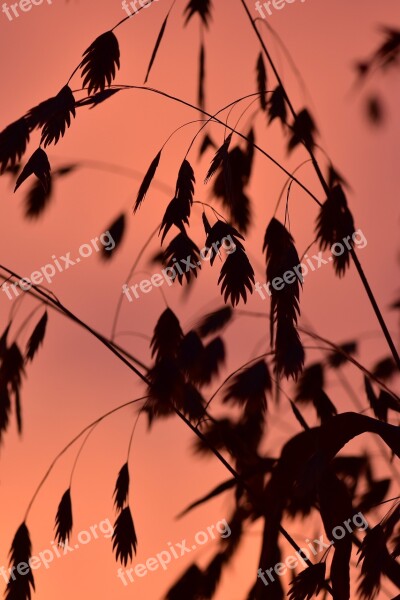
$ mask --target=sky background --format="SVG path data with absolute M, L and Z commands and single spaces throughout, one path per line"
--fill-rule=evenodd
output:
M 47 150 L 53 167 L 78 162 L 81 168 L 57 182 L 53 201 L 40 221 L 25 221 L 23 208 L 28 182 L 14 196 L 10 176 L 0 180 L 1 262 L 25 277 L 56 257 L 76 250 L 106 229 L 122 211 L 129 211 L 127 235 L 115 259 L 105 265 L 96 254 L 55 277 L 50 288 L 66 306 L 93 327 L 109 337 L 121 286 L 136 256 L 161 218 L 170 197 L 157 186 L 152 187 L 141 210 L 133 217 L 130 212 L 141 178 L 111 172 L 117 167 L 144 173 L 169 134 L 181 124 L 199 117 L 197 112 L 145 91 L 125 91 L 93 110 L 80 109 L 64 139 Z M 367 56 L 380 40 L 378 25 L 400 25 L 399 0 L 309 0 L 294 3 L 268 17 L 294 59 L 308 90 L 305 96 L 285 57 L 261 22 L 260 26 L 297 108 L 309 106 L 317 121 L 321 145 L 350 184 L 349 202 L 357 225 L 369 242 L 358 255 L 391 330 L 398 336 L 397 316 L 387 308 L 399 295 L 398 143 L 400 128 L 399 75 L 378 76 L 362 92 L 354 89 L 354 62 Z M 54 312 L 50 312 L 46 339 L 23 384 L 24 434 L 18 439 L 13 422 L 0 452 L 0 565 L 6 565 L 10 543 L 36 487 L 54 457 L 78 431 L 105 412 L 142 394 L 143 388 L 133 375 L 90 335 Z M 149 433 L 143 418 L 136 430 L 131 455 L 131 505 L 139 540 L 138 563 L 161 551 L 230 515 L 234 502 L 227 494 L 178 521 L 174 518 L 185 506 L 228 477 L 223 467 L 212 459 L 193 460 L 192 435 L 179 421 L 158 422 Z M 0 12 L 0 47 L 2 82 L 0 130 L 61 89 L 93 40 L 125 16 L 119 1 L 53 0 L 10 21 Z M 159 599 L 194 557 L 203 566 L 216 548 L 212 541 L 191 555 L 175 561 L 166 572 L 159 570 L 126 587 L 118 580 L 110 540 L 99 539 L 35 572 L 39 600 L 76 598 Z M 343 280 L 337 280 L 328 265 L 308 278 L 301 299 L 303 320 L 324 336 L 339 342 L 363 336 L 360 360 L 369 365 L 388 354 L 370 306 L 353 266 Z M 255 66 L 259 48 L 239 0 L 214 1 L 213 23 L 205 35 L 207 54 L 207 108 L 211 112 L 255 90 Z M 119 468 L 124 464 L 135 412 L 130 407 L 105 420 L 92 435 L 76 468 L 72 490 L 75 534 L 107 519 L 116 520 L 111 498 Z M 177 0 L 148 85 L 196 104 L 199 23 L 195 17 L 185 29 L 182 14 L 187 1 Z M 115 83 L 142 85 L 155 40 L 170 3 L 160 0 L 117 29 L 122 61 Z M 262 240 L 286 177 L 261 155 L 256 155 L 250 195 L 254 206 L 253 226 L 245 243 L 260 281 L 263 277 Z M 79 446 L 75 446 L 59 462 L 33 506 L 28 522 L 35 554 L 50 547 L 57 504 L 68 485 L 71 468 Z M 186 330 L 205 312 L 222 305 L 217 283 L 218 273 L 206 265 L 196 286 L 184 304 L 178 289 L 163 289 Z M 268 350 L 267 321 L 241 318 L 227 332 L 228 358 L 224 376 L 260 352 Z M 248 533 L 241 553 L 224 578 L 218 599 L 242 600 L 249 589 L 256 570 L 260 526 L 256 524 Z M 132 303 L 124 300 L 118 330 L 150 335 L 165 303 L 157 290 Z M 301 254 L 313 239 L 317 206 L 294 185 L 290 205 L 291 230 Z M 179 165 L 198 127 L 195 123 L 180 131 L 166 147 L 156 181 L 173 189 Z M 306 158 L 300 149 L 287 158 L 279 123 L 267 129 L 262 114 L 255 121 L 257 143 L 292 170 Z M 283 442 L 300 429 L 286 405 L 280 407 L 265 446 L 266 453 L 276 457 Z M 387 107 L 387 121 L 379 130 L 369 125 L 363 112 L 367 90 L 383 93 Z M 209 200 L 209 191 L 202 184 L 212 154 L 197 162 L 197 148 L 189 157 L 196 169 L 196 200 Z M 120 335 L 118 342 L 146 363 L 150 360 L 148 340 Z M 322 529 L 316 520 L 311 530 L 298 523 L 289 524 L 290 533 L 299 541 Z M 195 208 L 190 232 L 200 247 L 204 246 L 200 208 Z M 298 175 L 323 200 L 322 192 L 310 166 L 304 166 Z M 4 293 L 0 294 L 0 327 L 4 329 L 13 304 Z M 348 401 L 332 381 L 332 393 L 341 410 L 352 409 Z M 247 305 L 252 311 L 268 311 L 269 304 L 255 294 Z M 35 304 L 26 298 L 20 308 L 13 333 Z M 158 249 L 153 243 L 139 269 L 155 271 L 147 259 Z M 362 380 L 348 368 L 356 391 L 362 394 Z M 220 143 L 223 139 L 223 129 L 213 124 L 209 130 Z M 33 135 L 27 156 L 38 146 L 39 133 Z M 77 74 L 70 85 L 74 91 L 82 87 Z M 253 1 L 246 0 L 253 17 L 257 16 Z M 24 345 L 30 332 L 26 329 L 19 339 Z M 384 472 L 383 462 L 376 457 L 377 468 Z M 234 123 L 241 111 L 236 108 L 231 118 Z M 309 359 L 320 355 L 310 350 Z M 283 206 L 276 216 L 284 218 Z M 147 276 L 137 274 L 136 283 Z

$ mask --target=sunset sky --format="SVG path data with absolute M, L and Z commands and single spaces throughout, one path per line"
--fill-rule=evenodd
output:
M 34 222 L 24 218 L 24 200 L 30 180 L 13 195 L 13 181 L 7 173 L 0 180 L 2 234 L 0 238 L 1 263 L 24 277 L 68 252 L 76 257 L 78 248 L 106 230 L 123 211 L 127 214 L 127 232 L 119 252 L 106 265 L 96 253 L 55 277 L 49 288 L 75 315 L 109 338 L 116 306 L 131 265 L 161 219 L 174 191 L 178 169 L 199 124 L 190 124 L 175 135 L 165 148 L 155 182 L 135 217 L 131 210 L 143 175 L 169 135 L 180 125 L 199 118 L 198 112 L 145 90 L 123 90 L 93 110 L 80 107 L 64 139 L 46 149 L 53 169 L 77 163 L 78 169 L 56 181 L 52 201 L 42 218 Z M 357 254 L 396 341 L 400 341 L 397 316 L 389 307 L 399 296 L 399 188 L 400 80 L 398 74 L 377 75 L 361 89 L 355 86 L 355 62 L 368 56 L 380 41 L 379 25 L 400 26 L 399 0 L 298 0 L 267 18 L 287 46 L 305 85 L 298 81 L 283 51 L 260 20 L 258 25 L 298 110 L 307 105 L 318 123 L 319 143 L 352 188 L 347 197 L 356 222 L 368 242 Z M 116 406 L 143 395 L 144 385 L 106 347 L 69 320 L 50 310 L 45 343 L 27 370 L 22 390 L 24 429 L 22 439 L 17 435 L 14 416 L 0 451 L 0 565 L 7 566 L 9 547 L 35 489 L 57 453 L 86 425 Z M 194 435 L 178 420 L 158 421 L 149 432 L 145 418 L 139 419 L 130 456 L 132 511 L 140 544 L 133 564 L 140 563 L 186 538 L 190 543 L 196 533 L 230 516 L 235 502 L 227 493 L 176 521 L 177 513 L 230 476 L 217 461 L 193 456 Z M 97 36 L 113 27 L 125 14 L 119 0 L 55 0 L 32 8 L 11 21 L 0 11 L 0 48 L 2 79 L 0 130 L 61 89 L 81 59 L 82 54 Z M 98 539 L 34 572 L 38 600 L 80 598 L 158 600 L 193 559 L 204 565 L 215 550 L 215 541 L 124 587 L 118 577 L 110 539 Z M 369 366 L 389 353 L 353 264 L 344 279 L 337 279 L 330 264 L 307 277 L 301 299 L 302 324 L 339 343 L 361 337 L 359 360 Z M 255 66 L 260 47 L 239 0 L 214 0 L 213 21 L 205 33 L 207 81 L 206 105 L 211 114 L 236 99 L 256 91 Z M 112 494 L 119 469 L 123 466 L 136 413 L 127 407 L 100 424 L 89 439 L 76 468 L 72 488 L 75 535 L 105 520 L 115 521 Z M 200 26 L 196 16 L 184 27 L 183 12 L 188 0 L 177 0 L 170 14 L 168 26 L 147 85 L 196 104 Z M 159 0 L 115 30 L 121 50 L 121 66 L 114 83 L 142 85 L 153 47 L 171 2 Z M 262 241 L 286 178 L 267 158 L 257 153 L 249 195 L 254 205 L 253 224 L 245 243 L 259 282 L 265 277 Z M 58 462 L 34 504 L 27 522 L 35 555 L 52 546 L 56 508 L 68 485 L 79 442 Z M 151 359 L 148 339 L 124 334 L 129 331 L 150 336 L 165 305 L 161 292 L 154 290 L 131 303 L 124 297 L 116 342 L 148 365 Z M 222 305 L 217 270 L 205 264 L 197 283 L 186 298 L 177 286 L 161 288 L 186 332 L 201 315 Z M 226 332 L 228 355 L 223 378 L 251 358 L 269 349 L 268 321 L 241 317 Z M 216 600 L 243 600 L 255 579 L 261 537 L 259 522 L 247 534 L 240 554 L 224 578 Z M 300 256 L 313 240 L 318 206 L 295 185 L 290 199 L 290 225 Z M 299 148 L 288 158 L 278 122 L 267 128 L 264 114 L 254 119 L 257 143 L 292 172 L 308 156 Z M 300 427 L 285 403 L 273 412 L 264 451 L 278 457 L 281 446 Z M 188 156 L 196 172 L 196 200 L 210 201 L 210 190 L 202 183 L 213 155 L 209 151 L 199 162 L 197 145 Z M 365 117 L 365 101 L 369 92 L 380 92 L 386 103 L 386 119 L 381 128 L 372 127 Z M 160 269 L 149 261 L 159 249 L 159 242 L 153 239 L 131 283 L 138 283 Z M 316 519 L 309 524 L 288 522 L 286 526 L 296 540 L 324 532 Z M 194 206 L 190 233 L 201 249 L 205 243 L 199 205 Z M 309 163 L 297 175 L 323 201 L 323 192 Z M 36 303 L 26 296 L 18 309 L 11 332 L 15 334 Z M 0 330 L 5 328 L 15 303 L 2 292 L 0 296 Z M 330 390 L 341 411 L 354 409 L 335 381 Z M 268 313 L 269 302 L 253 294 L 246 309 Z M 348 366 L 348 375 L 365 406 L 361 377 Z M 224 129 L 215 123 L 208 128 L 216 142 L 223 143 Z M 40 135 L 34 132 L 23 164 L 38 146 Z M 229 123 L 234 125 L 249 101 L 231 114 Z M 17 339 L 24 346 L 36 320 Z M 83 87 L 78 72 L 70 84 L 73 91 Z M 377 469 L 387 469 L 373 446 Z M 240 122 L 247 134 L 251 109 Z M 366 438 L 345 450 L 367 448 Z M 258 17 L 253 0 L 245 0 L 254 18 Z M 308 350 L 308 361 L 321 356 L 318 350 Z M 275 216 L 284 221 L 284 203 Z M 0 576 L 0 591 L 6 588 Z

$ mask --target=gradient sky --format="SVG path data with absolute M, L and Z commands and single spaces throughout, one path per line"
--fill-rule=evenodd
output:
M 277 44 L 259 24 L 297 108 L 308 104 L 317 120 L 321 144 L 353 188 L 348 198 L 357 224 L 369 242 L 358 254 L 390 328 L 396 333 L 396 316 L 387 308 L 398 296 L 399 211 L 398 207 L 400 114 L 398 107 L 400 84 L 398 76 L 377 77 L 363 92 L 354 89 L 354 61 L 366 57 L 379 41 L 378 24 L 400 24 L 399 0 L 308 0 L 291 4 L 268 18 L 291 52 L 307 88 L 306 96 Z M 76 254 L 77 248 L 105 230 L 122 211 L 130 211 L 141 180 L 112 172 L 115 166 L 144 173 L 169 134 L 179 125 L 199 117 L 197 112 L 145 91 L 123 91 L 93 111 L 81 109 L 64 139 L 47 149 L 53 168 L 78 161 L 83 167 L 57 183 L 52 205 L 37 223 L 23 219 L 23 199 L 29 184 L 12 194 L 12 183 L 6 175 L 0 182 L 2 234 L 0 238 L 1 262 L 25 277 L 47 263 L 53 255 Z M 14 422 L 0 453 L 0 565 L 6 565 L 10 543 L 36 487 L 54 456 L 79 430 L 105 412 L 142 394 L 143 388 L 129 371 L 91 336 L 62 317 L 50 311 L 46 342 L 27 372 L 22 395 L 25 428 L 22 440 L 17 437 Z M 229 516 L 234 501 L 225 495 L 177 522 L 174 518 L 186 505 L 228 477 L 223 467 L 212 459 L 192 460 L 192 435 L 180 422 L 157 423 L 149 435 L 144 419 L 136 430 L 131 456 L 131 504 L 139 539 L 138 563 L 174 544 Z M 52 0 L 10 21 L 0 12 L 0 55 L 2 59 L 1 130 L 36 104 L 60 91 L 90 43 L 124 16 L 119 0 Z M 154 185 L 136 217 L 129 216 L 126 239 L 115 259 L 105 266 L 96 254 L 56 277 L 50 288 L 68 308 L 105 335 L 110 335 L 115 306 L 131 263 L 161 218 L 170 197 Z M 78 598 L 158 599 L 193 557 L 202 565 L 212 556 L 213 544 L 174 562 L 166 572 L 158 570 L 125 588 L 117 578 L 110 540 L 99 539 L 35 572 L 39 600 Z M 320 334 L 339 342 L 365 335 L 359 359 L 368 364 L 389 354 L 354 268 L 340 282 L 328 266 L 307 279 L 302 298 L 303 322 L 311 324 Z M 255 91 L 256 40 L 238 0 L 216 0 L 212 25 L 205 35 L 207 50 L 207 107 L 212 113 L 235 99 Z M 76 533 L 106 519 L 115 520 L 111 497 L 118 471 L 125 461 L 134 414 L 129 407 L 101 424 L 90 439 L 76 470 L 72 490 Z M 199 27 L 196 18 L 184 29 L 182 15 L 187 0 L 177 0 L 148 85 L 196 103 Z M 115 30 L 121 48 L 121 67 L 115 83 L 142 85 L 152 48 L 170 3 L 161 0 Z M 261 281 L 263 260 L 261 248 L 265 228 L 273 214 L 285 176 L 258 154 L 250 194 L 254 204 L 254 225 L 245 244 Z M 58 463 L 34 505 L 28 521 L 35 554 L 49 547 L 57 505 L 68 485 L 70 471 L 79 446 L 75 446 Z M 169 306 L 176 312 L 186 329 L 204 312 L 221 305 L 216 273 L 206 265 L 196 286 L 184 304 L 178 289 L 165 290 Z M 229 351 L 225 375 L 268 346 L 267 323 L 245 318 L 236 321 L 226 335 Z M 260 527 L 257 523 L 247 536 L 241 555 L 226 575 L 218 599 L 241 600 L 249 589 L 256 570 Z M 165 304 L 160 293 L 155 291 L 131 304 L 124 299 L 118 330 L 150 335 Z M 290 205 L 291 229 L 301 254 L 312 240 L 317 207 L 294 185 Z M 177 170 L 198 125 L 189 125 L 169 142 L 158 173 L 158 181 L 173 189 Z M 257 143 L 292 170 L 305 159 L 300 149 L 287 158 L 279 124 L 267 129 L 262 115 L 255 120 Z M 276 457 L 283 442 L 299 430 L 293 416 L 282 406 L 266 443 L 266 451 Z M 386 124 L 378 130 L 368 125 L 362 110 L 368 89 L 384 94 L 388 112 Z M 145 362 L 151 360 L 147 340 L 120 335 L 118 341 Z M 209 153 L 196 167 L 196 198 L 207 201 L 210 193 L 201 183 L 211 158 Z M 322 198 L 321 191 L 310 166 L 300 170 L 302 180 Z M 3 292 L 0 296 L 0 328 L 5 327 L 12 304 Z M 196 208 L 191 233 L 202 247 L 201 210 Z M 303 524 L 289 524 L 292 535 L 299 540 L 315 533 Z M 14 332 L 34 305 L 27 297 L 19 310 Z M 254 294 L 248 306 L 254 311 L 268 311 L 269 305 Z M 342 410 L 351 408 L 334 386 L 335 399 Z M 139 268 L 155 270 L 146 261 L 158 248 L 154 243 Z M 214 138 L 223 141 L 222 127 L 211 125 Z M 35 132 L 26 156 L 30 156 L 40 139 Z M 75 90 L 82 86 L 77 74 L 70 85 Z M 361 378 L 354 377 L 355 390 L 362 392 Z M 236 109 L 230 119 L 235 122 L 241 110 Z M 255 18 L 254 2 L 246 1 Z M 28 330 L 19 338 L 25 344 Z

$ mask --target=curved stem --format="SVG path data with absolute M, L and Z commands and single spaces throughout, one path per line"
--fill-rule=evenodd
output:
M 12 304 L 9 315 L 9 319 L 10 321 L 14 319 L 18 312 L 25 298 L 25 294 L 24 294 L 20 296 Z
M 245 368 L 245 367 L 254 362 L 274 353 L 270 351 L 258 356 L 248 361 L 229 374 L 226 378 L 215 391 L 212 395 L 208 401 L 205 406 L 205 411 L 212 401 L 228 381 L 236 374 Z M 199 425 L 197 423 L 196 427 Z
M 131 434 L 128 446 L 127 455 L 127 463 L 129 463 L 129 459 L 135 431 L 141 415 L 145 409 L 148 403 L 148 398 L 146 401 L 139 411 L 134 423 Z
M 339 381 L 357 410 L 362 411 L 362 406 L 357 395 L 354 391 L 350 383 L 347 379 L 341 368 L 335 370 Z M 400 475 L 398 471 L 395 466 L 390 459 L 390 456 L 387 452 L 387 446 L 379 436 L 372 436 L 375 443 L 388 466 L 392 473 L 394 480 L 395 478 L 400 485 Z
M 17 331 L 15 335 L 15 340 L 17 340 L 17 339 L 30 320 L 33 316 L 41 307 L 40 305 L 36 307 L 28 314 L 28 315 L 24 321 L 22 323 Z
M 24 292 L 24 294 L 28 294 L 37 300 L 38 300 L 45 306 L 52 308 L 56 312 L 65 317 L 69 318 L 74 321 L 74 320 L 59 307 L 59 302 L 52 292 L 38 285 Z M 107 340 L 111 345 L 123 355 L 144 370 L 148 372 L 148 366 L 116 343 L 109 340 Z M 0 274 L 0 279 L 5 279 L 9 280 L 15 276 L 11 275 L 7 278 Z M 41 289 L 47 292 L 48 296 L 37 293 Z M 98 336 L 103 337 L 101 333 L 96 332 Z M 18 280 L 18 276 L 16 276 L 15 280 Z M 5 268 L 0 265 L 0 268 Z
M 279 35 L 275 30 L 266 20 L 260 17 L 255 19 L 254 18 L 254 22 L 258 22 L 263 24 L 274 36 L 278 42 L 282 49 L 293 71 L 299 82 L 301 88 L 302 88 L 304 96 L 308 96 L 312 104 L 313 104 L 310 94 L 298 68 L 293 59 L 286 45 L 282 39 Z
M 193 201 L 193 204 L 199 204 L 203 206 L 203 207 L 206 206 L 212 210 L 214 214 L 214 215 L 228 223 L 227 219 L 220 213 L 210 204 L 206 202 L 202 201 Z
M 206 411 L 208 407 L 219 392 L 232 377 L 244 369 L 250 364 L 265 357 L 273 355 L 274 353 L 273 351 L 269 351 L 251 359 L 245 363 L 229 374 L 226 378 L 221 384 L 215 391 L 210 398 L 206 404 L 204 410 Z M 271 377 L 277 387 L 284 395 L 289 401 L 293 406 L 294 402 L 275 378 Z M 304 429 L 308 429 L 309 428 L 304 418 L 302 418 Z M 196 428 L 199 426 L 201 419 L 196 423 Z
M 150 5 L 159 0 L 150 0 L 150 1 L 146 3 L 146 5 L 136 8 L 136 12 L 135 13 L 123 18 L 110 30 L 109 31 L 113 32 L 115 29 L 134 16 L 144 8 L 146 8 L 150 6 Z M 75 74 L 79 69 L 81 67 L 82 61 L 78 64 L 78 65 L 73 71 L 68 80 L 66 85 L 68 85 Z
M 76 168 L 86 168 L 104 171 L 130 178 L 134 178 L 142 181 L 145 174 L 137 170 L 106 161 L 82 158 L 84 159 L 77 159 L 75 164 Z M 169 195 L 173 194 L 173 190 L 166 184 L 154 178 L 152 185 L 164 193 Z M 57 155 L 58 160 L 68 161 L 71 160 L 67 157 Z
M 385 321 L 382 315 L 373 293 L 354 249 L 353 247 L 350 251 L 351 256 L 358 272 L 367 294 L 385 337 L 397 366 L 400 372 L 400 358 Z
M 292 182 L 292 178 L 288 178 L 285 182 L 279 195 L 277 203 L 275 208 L 274 215 L 275 216 L 277 211 L 278 211 L 279 206 L 285 192 L 287 186 Z M 307 159 L 297 166 L 292 173 L 293 176 L 298 170 L 299 170 L 306 164 L 312 161 L 310 160 L 312 159 Z
M 229 108 L 231 112 L 231 110 L 240 102 L 251 97 L 260 95 L 260 92 L 249 94 L 234 101 L 230 103 L 222 108 L 209 118 L 205 122 L 193 138 L 190 144 L 186 153 L 185 158 L 187 157 L 194 143 L 198 136 L 205 127 L 211 122 L 222 112 L 223 112 Z M 236 129 L 241 117 L 240 117 L 238 122 L 236 123 L 235 128 Z M 246 112 L 249 107 L 247 107 L 244 112 Z M 230 111 L 227 117 L 229 118 Z M 252 102 L 250 105 L 251 106 Z
M 37 293 L 42 296 L 52 305 L 60 309 L 73 320 L 90 333 L 111 351 L 115 355 L 146 384 L 150 386 L 150 381 L 131 364 L 126 360 L 124 356 L 115 349 L 114 345 L 84 322 L 73 314 L 71 311 L 40 289 L 36 289 Z M 253 492 L 252 488 L 248 486 L 246 482 L 227 461 L 219 451 L 212 445 L 204 434 L 193 425 L 179 409 L 173 407 L 174 412 L 209 449 L 216 457 L 235 478 L 248 492 L 252 498 Z M 297 552 L 301 549 L 282 525 L 278 525 L 280 531 Z M 45 477 L 40 484 L 28 506 L 25 517 L 25 520 L 34 501 L 48 474 L 46 473 Z M 79 436 L 69 443 L 67 447 L 59 454 L 62 455 L 72 444 L 77 439 L 86 431 L 96 423 L 94 422 L 84 429 Z M 16 273 L 0 264 L 0 268 L 16 278 L 21 279 Z M 48 470 L 50 472 L 58 458 L 57 456 Z M 312 562 L 305 558 L 306 563 L 311 566 Z M 121 406 L 111 411 L 112 413 L 121 408 Z M 130 404 L 136 401 L 132 401 L 123 406 Z M 27 293 L 32 292 L 29 289 Z
M 346 359 L 360 370 L 364 374 L 374 381 L 396 401 L 399 403 L 399 409 L 400 407 L 400 399 L 384 382 L 379 379 L 365 367 L 336 344 L 320 335 L 308 329 L 301 326 L 297 326 L 298 331 L 309 336 L 313 339 L 322 342 L 337 352 L 343 355 Z M 244 316 L 259 318 L 269 318 L 269 314 L 261 312 L 242 310 L 235 310 L 236 314 Z
M 350 251 L 351 256 L 363 284 L 368 297 L 375 313 L 392 354 L 398 368 L 400 371 L 400 357 L 387 327 L 360 263 L 353 248 Z M 272 69 L 277 80 L 282 90 L 287 103 L 294 119 L 296 120 L 297 115 L 284 85 L 277 70 L 270 54 L 253 20 L 250 12 L 244 0 L 239 0 L 243 7 Z M 329 196 L 330 190 L 328 184 L 325 179 L 315 155 L 312 147 L 308 142 L 304 142 L 304 145 L 309 154 L 318 178 L 327 197 Z
M 73 464 L 71 471 L 69 485 L 69 489 L 71 489 L 72 485 L 72 481 L 73 477 L 78 461 L 83 450 L 89 438 L 96 428 L 99 423 L 98 421 L 88 432 L 81 445 L 78 451 Z
M 235 479 L 249 494 L 251 498 L 253 494 L 252 488 L 247 483 L 227 461 L 217 449 L 213 448 L 205 435 L 199 430 L 178 410 L 174 407 L 174 411 L 177 415 L 192 431 L 197 437 L 203 441 L 231 474 L 232 474 Z M 280 532 L 297 552 L 299 552 L 300 548 L 296 542 L 280 523 L 279 528 Z M 312 566 L 313 563 L 304 555 L 303 559 L 308 566 Z
M 127 402 L 112 409 L 91 423 L 82 430 L 61 450 L 53 460 L 39 484 L 34 493 L 29 503 L 24 517 L 24 521 L 26 521 L 32 506 L 37 496 L 44 484 L 55 465 L 58 461 L 65 453 L 83 434 L 94 426 L 98 423 L 106 418 L 112 414 L 124 408 L 142 400 L 149 397 L 145 396 L 140 398 Z
M 37 294 L 46 299 L 49 304 L 57 307 L 72 320 L 90 333 L 104 345 L 138 376 L 143 382 L 147 384 L 149 383 L 146 377 L 117 350 L 115 344 L 106 339 L 106 338 L 80 319 L 73 313 L 58 301 L 38 287 L 34 287 Z M 20 276 L 11 270 L 0 264 L 0 268 L 20 280 Z M 32 292 L 29 289 L 27 293 Z
M 151 234 L 140 251 L 131 268 L 125 281 L 125 285 L 128 284 L 138 264 L 144 253 L 158 231 L 159 231 L 160 225 L 159 224 Z M 123 298 L 123 294 L 121 293 L 118 301 L 113 321 L 111 332 L 111 341 L 113 342 L 115 338 L 116 330 L 118 322 L 119 315 L 121 310 Z
M 120 89 L 133 89 L 151 92 L 157 94 L 200 112 L 205 115 L 213 119 L 213 121 L 219 124 L 248 142 L 250 141 L 247 136 L 236 130 L 219 119 L 215 117 L 206 111 L 189 102 L 160 90 L 148 87 L 131 85 L 121 85 L 117 86 L 111 86 Z M 295 177 L 282 165 L 268 153 L 255 143 L 253 143 L 253 147 L 263 155 L 289 177 L 320 206 L 322 206 L 322 204 L 314 194 L 301 182 Z
M 257 100 L 258 102 L 258 98 L 254 98 L 249 104 L 242 112 L 238 118 L 235 124 L 235 128 L 236 130 L 240 122 L 245 115 L 253 105 Z M 256 114 L 258 114 L 259 110 L 256 110 L 251 117 L 251 121 L 253 119 Z M 268 93 L 268 90 L 267 92 L 264 93 Z
M 127 336 L 136 337 L 146 340 L 148 343 L 151 339 L 151 336 L 144 334 L 140 332 L 124 331 L 118 331 L 120 332 L 116 332 L 115 337 L 123 336 Z

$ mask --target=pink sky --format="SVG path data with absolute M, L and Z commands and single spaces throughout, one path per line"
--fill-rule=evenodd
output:
M 321 144 L 353 188 L 348 198 L 357 224 L 369 242 L 358 254 L 390 328 L 396 332 L 396 315 L 387 308 L 398 296 L 398 190 L 399 78 L 378 76 L 371 89 L 381 89 L 388 106 L 388 123 L 377 131 L 368 125 L 361 111 L 364 95 L 354 93 L 354 60 L 365 57 L 379 41 L 377 24 L 400 24 L 399 0 L 351 2 L 344 0 L 305 0 L 276 11 L 269 20 L 285 42 L 305 80 L 310 95 L 305 98 L 281 51 L 266 37 L 297 107 L 308 104 L 317 120 Z M 128 210 L 129 231 L 117 257 L 105 266 L 95 255 L 56 277 L 50 288 L 70 310 L 105 335 L 110 335 L 113 314 L 126 275 L 139 250 L 162 217 L 169 197 L 153 186 L 137 216 L 129 215 L 140 181 L 93 168 L 83 168 L 58 182 L 53 202 L 40 221 L 29 222 L 23 219 L 23 200 L 28 184 L 13 195 L 9 177 L 0 180 L 2 235 L 0 239 L 1 262 L 25 277 L 50 261 L 51 256 L 72 252 L 104 230 L 122 211 Z M 0 502 L 0 565 L 6 565 L 9 546 L 35 488 L 56 453 L 82 428 L 103 413 L 142 394 L 143 388 L 124 366 L 87 333 L 51 311 L 45 344 L 29 369 L 23 386 L 24 436 L 19 440 L 13 423 L 1 451 Z M 144 420 L 140 420 L 131 454 L 131 503 L 139 540 L 138 563 L 174 544 L 229 516 L 234 500 L 226 494 L 177 522 L 174 518 L 185 506 L 229 476 L 216 460 L 194 460 L 191 448 L 194 436 L 179 421 L 158 422 L 149 434 Z M 81 1 L 53 0 L 52 6 L 45 3 L 10 21 L 0 12 L 0 55 L 2 59 L 1 129 L 62 88 L 90 42 L 125 16 L 119 0 Z M 170 132 L 199 114 L 144 91 L 123 91 L 95 110 L 80 109 L 64 139 L 47 149 L 53 167 L 73 161 L 103 161 L 144 173 Z M 37 598 L 158 599 L 194 557 L 203 566 L 212 555 L 212 544 L 126 587 L 119 581 L 110 541 L 100 539 L 36 572 Z M 344 280 L 337 280 L 329 266 L 308 279 L 302 297 L 302 315 L 320 334 L 341 343 L 367 332 L 360 359 L 368 364 L 388 354 L 372 311 L 353 266 Z M 212 112 L 235 99 L 255 91 L 255 66 L 259 48 L 239 1 L 216 0 L 212 25 L 207 33 L 207 108 Z M 115 516 L 111 498 L 118 470 L 124 463 L 134 416 L 127 408 L 101 424 L 91 438 L 78 465 L 73 485 L 74 533 Z M 199 30 L 196 18 L 184 29 L 182 17 L 185 1 L 177 0 L 148 85 L 195 103 Z M 121 50 L 121 68 L 115 82 L 142 85 L 151 51 L 170 4 L 162 0 L 116 30 Z M 262 156 L 257 156 L 250 195 L 254 203 L 254 225 L 245 244 L 255 265 L 263 265 L 261 242 L 285 177 Z M 29 519 L 34 555 L 50 546 L 57 505 L 68 485 L 70 470 L 77 450 L 75 446 L 59 463 L 35 503 Z M 166 290 L 168 302 L 187 330 L 205 311 L 222 305 L 216 275 L 207 265 L 186 305 L 175 288 Z M 268 349 L 267 326 L 257 320 L 238 319 L 226 335 L 229 352 L 225 376 L 260 350 Z M 248 535 L 239 560 L 230 568 L 217 599 L 241 600 L 246 595 L 256 571 L 260 523 Z M 164 305 L 161 294 L 154 292 L 131 304 L 124 299 L 119 328 L 150 335 Z M 291 198 L 291 228 L 301 254 L 312 240 L 317 207 L 295 186 Z M 167 146 L 157 180 L 174 188 L 177 170 L 198 125 L 189 125 Z M 267 129 L 261 116 L 256 119 L 257 142 L 292 171 L 304 158 L 300 150 L 287 159 L 279 124 Z M 275 457 L 282 443 L 299 430 L 293 416 L 282 406 L 265 448 Z M 151 361 L 147 341 L 138 338 L 120 337 L 119 342 L 145 362 Z M 193 151 L 197 199 L 209 200 L 209 192 L 202 184 L 211 156 L 196 164 Z M 300 178 L 324 200 L 312 169 L 304 166 Z M 12 303 L 4 293 L 0 295 L 1 330 L 5 327 Z M 270 306 L 255 294 L 247 306 L 253 311 L 268 311 Z M 305 524 L 287 525 L 297 540 L 307 536 Z M 191 232 L 201 245 L 201 222 L 199 208 Z M 25 299 L 18 316 L 20 322 L 33 306 L 32 300 Z M 222 142 L 223 130 L 214 124 L 210 131 Z M 27 156 L 36 148 L 39 138 L 34 134 Z M 349 408 L 345 398 L 335 397 L 341 409 Z M 72 89 L 80 88 L 79 76 L 74 76 Z M 247 0 L 248 8 L 257 16 L 252 0 Z M 355 386 L 361 392 L 361 379 L 357 376 Z M 144 261 L 140 268 L 153 269 Z

